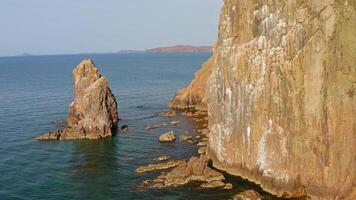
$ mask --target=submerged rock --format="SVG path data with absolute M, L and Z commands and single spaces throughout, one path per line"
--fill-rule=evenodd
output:
M 56 130 L 58 131 L 49 132 L 40 136 L 39 135 L 36 139 L 40 141 L 56 140 L 60 140 L 61 136 L 63 133 L 64 132 L 60 130 Z
M 162 126 L 162 124 L 157 124 L 159 125 L 150 125 L 146 126 L 145 130 L 150 130 L 158 128 Z
M 188 135 L 188 133 L 184 133 L 179 136 L 179 141 L 187 141 L 192 139 L 192 136 Z
M 161 112 L 160 115 L 160 116 L 169 117 L 175 117 L 176 116 L 176 112 L 174 111 L 163 111 L 165 112 Z
M 59 133 L 48 133 L 36 139 L 42 140 L 46 139 L 51 140 L 88 139 L 97 139 L 112 136 L 119 120 L 116 100 L 109 87 L 107 78 L 101 75 L 98 68 L 95 65 L 90 59 L 84 59 L 73 71 L 74 93 L 74 99 L 70 106 L 67 121 L 67 127 Z
M 162 170 L 172 168 L 186 162 L 183 160 L 174 160 L 172 161 L 165 162 L 154 164 L 152 164 L 145 166 L 140 167 L 136 169 L 136 173 L 143 173 L 158 170 Z
M 174 131 L 170 131 L 166 133 L 161 135 L 159 138 L 159 141 L 162 142 L 172 142 L 176 140 L 176 135 Z
M 224 182 L 220 181 L 213 181 L 205 183 L 204 183 L 199 186 L 202 188 L 223 188 L 226 184 Z
M 176 125 L 180 123 L 178 120 L 173 120 L 171 123 L 172 125 Z

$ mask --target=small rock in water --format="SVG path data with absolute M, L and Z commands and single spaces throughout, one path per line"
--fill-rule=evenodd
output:
M 183 134 L 179 136 L 179 140 L 182 141 L 187 141 L 192 139 L 192 136 L 188 135 L 188 133 L 187 132 L 183 133 Z
M 36 139 L 40 141 L 45 141 L 56 140 L 60 140 L 62 132 L 62 131 L 57 130 L 57 131 L 47 133 L 37 137 Z
M 202 141 L 198 143 L 197 146 L 207 146 L 208 142 L 206 141 Z
M 206 183 L 201 184 L 200 187 L 205 188 L 221 188 L 225 186 L 225 183 L 219 180 L 215 180 L 217 181 L 213 181 Z
M 163 122 L 162 123 L 161 122 L 162 126 L 167 126 L 167 123 Z
M 121 132 L 128 132 L 129 128 L 128 130 L 128 125 L 124 125 L 122 126 L 121 127 Z
M 158 170 L 162 170 L 172 168 L 178 166 L 180 164 L 185 163 L 185 161 L 183 160 L 172 160 L 174 161 L 163 162 L 165 163 L 151 164 L 146 166 L 142 166 L 136 169 L 136 173 L 143 173 Z
M 160 127 L 162 125 L 158 124 L 160 125 L 150 125 L 146 126 L 145 130 L 150 130 L 155 129 Z
M 176 116 L 176 112 L 174 111 L 164 111 L 166 112 L 162 112 L 161 111 L 160 116 L 168 117 L 172 117 Z
M 190 139 L 188 140 L 187 141 L 187 142 L 193 144 L 194 142 L 194 141 Z
M 174 131 L 170 131 L 160 136 L 159 139 L 160 142 L 172 142 L 176 140 L 176 133 L 175 135 Z
M 162 155 L 160 156 L 159 156 L 153 159 L 153 160 L 160 161 L 164 161 L 169 159 L 171 157 L 167 155 Z
M 206 152 L 206 147 L 201 147 L 198 149 L 198 153 L 201 154 L 205 154 Z
M 172 125 L 176 125 L 180 122 L 176 120 L 175 120 L 171 122 Z
M 230 183 L 226 183 L 224 187 L 222 188 L 226 190 L 231 190 L 233 187 L 234 186 Z
M 248 190 L 243 192 L 242 192 L 238 194 L 233 197 L 233 200 L 261 200 L 262 198 L 260 194 L 253 190 Z

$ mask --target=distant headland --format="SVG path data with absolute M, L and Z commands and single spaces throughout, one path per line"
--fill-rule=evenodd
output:
M 201 46 L 183 45 L 174 45 L 176 46 L 163 47 L 159 47 L 145 50 L 145 52 L 157 53 L 164 52 L 211 52 L 212 50 L 212 46 Z

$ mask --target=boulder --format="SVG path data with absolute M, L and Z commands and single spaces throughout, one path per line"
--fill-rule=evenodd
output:
M 170 131 L 160 136 L 159 139 L 160 142 L 172 142 L 176 140 L 176 135 L 174 131 Z
M 50 140 L 54 139 L 57 140 L 80 139 L 97 139 L 112 136 L 117 126 L 119 118 L 116 99 L 109 87 L 107 78 L 101 75 L 98 68 L 95 65 L 91 59 L 84 59 L 73 71 L 73 77 L 74 87 L 73 91 L 74 99 L 70 106 L 67 121 L 67 127 L 59 133 L 47 133 L 44 135 L 37 138 L 37 139 L 42 140 L 46 138 Z

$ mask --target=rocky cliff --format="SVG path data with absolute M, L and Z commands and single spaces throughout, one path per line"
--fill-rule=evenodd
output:
M 352 0 L 282 0 L 225 0 L 222 9 L 219 30 L 219 36 L 214 52 L 214 58 L 206 87 L 205 96 L 199 98 L 207 100 L 210 133 L 208 153 L 217 167 L 235 175 L 239 175 L 261 184 L 263 188 L 275 194 L 293 193 L 302 188 L 314 199 L 356 199 L 356 181 L 356 111 L 355 89 L 356 82 L 356 1 Z M 175 99 L 194 96 L 194 90 L 183 89 Z M 182 98 L 189 106 L 189 98 Z M 188 87 L 192 88 L 194 82 Z
M 215 62 L 215 56 L 212 56 L 208 61 L 204 63 L 200 69 L 196 72 L 194 80 L 185 88 L 181 89 L 174 97 L 171 101 L 168 102 L 168 107 L 176 109 L 190 109 L 203 110 L 207 110 L 207 96 L 206 92 L 207 88 L 207 84 L 209 76 L 210 75 Z
M 85 59 L 73 70 L 73 74 L 74 90 L 73 88 L 74 99 L 70 106 L 67 121 L 67 126 L 63 131 L 51 132 L 37 138 L 40 140 L 50 140 L 54 139 L 57 140 L 80 139 L 97 139 L 114 135 L 113 134 L 114 128 L 116 128 L 118 121 L 118 115 L 116 99 L 109 88 L 107 78 L 101 75 L 98 69 L 90 59 Z

